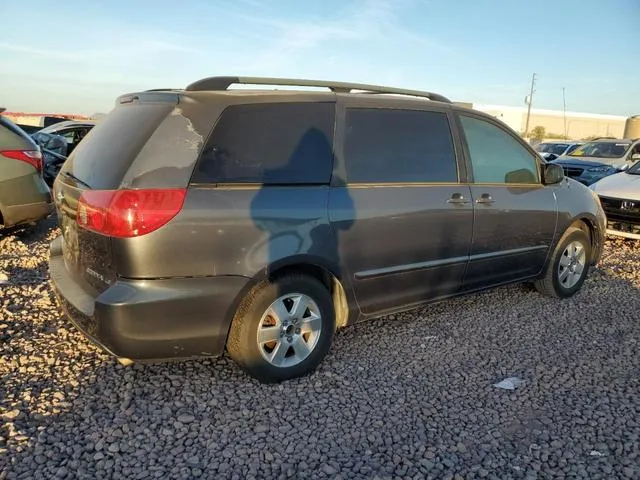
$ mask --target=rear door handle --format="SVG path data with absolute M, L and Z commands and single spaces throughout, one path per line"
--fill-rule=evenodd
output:
M 463 195 L 459 193 L 454 193 L 451 197 L 451 198 L 447 200 L 448 203 L 456 205 L 462 205 L 471 203 L 469 201 L 465 199 Z
M 495 201 L 490 194 L 486 193 L 482 194 L 480 198 L 476 200 L 477 205 L 478 204 L 485 204 L 489 205 L 494 203 Z

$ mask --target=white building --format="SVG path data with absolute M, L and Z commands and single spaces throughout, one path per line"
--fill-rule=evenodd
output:
M 623 116 L 586 113 L 579 112 L 541 109 L 532 108 L 529 123 L 529 133 L 537 126 L 544 127 L 546 133 L 553 135 L 565 135 L 571 139 L 582 139 L 595 136 L 604 137 L 622 137 L 627 117 Z M 472 104 L 472 108 L 488 113 L 500 119 L 516 131 L 520 133 L 525 131 L 527 112 L 527 108 L 484 104 Z

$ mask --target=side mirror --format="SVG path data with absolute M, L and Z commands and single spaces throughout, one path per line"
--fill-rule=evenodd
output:
M 551 185 L 560 183 L 565 177 L 563 168 L 559 165 L 555 164 L 546 164 L 543 174 L 543 183 L 546 185 Z
M 631 157 L 630 157 L 632 161 L 637 162 L 635 161 L 640 161 L 640 153 L 636 153 L 632 154 Z
M 552 161 L 555 160 L 560 157 L 559 156 L 553 153 L 549 153 L 546 157 L 547 162 L 548 161 Z

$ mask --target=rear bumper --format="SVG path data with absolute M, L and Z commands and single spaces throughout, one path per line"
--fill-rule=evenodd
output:
M 54 205 L 49 201 L 40 202 L 21 205 L 6 206 L 3 210 L 3 224 L 8 227 L 21 224 L 37 221 L 50 215 L 53 211 Z
M 98 293 L 74 279 L 65 266 L 60 237 L 51 243 L 50 272 L 53 286 L 60 305 L 73 324 L 98 346 L 115 356 L 138 360 L 153 360 L 218 355 L 224 351 L 228 330 L 243 288 L 247 285 L 248 279 L 240 276 L 229 276 L 148 280 L 119 279 L 105 291 Z

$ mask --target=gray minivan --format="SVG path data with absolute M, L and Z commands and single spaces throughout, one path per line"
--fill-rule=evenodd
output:
M 180 90 L 154 90 L 120 96 L 113 111 L 77 146 L 54 183 L 54 194 L 62 235 L 51 244 L 50 272 L 61 305 L 76 326 L 97 344 L 124 362 L 217 355 L 227 351 L 242 368 L 263 382 L 280 381 L 312 371 L 329 351 L 335 329 L 358 321 L 420 306 L 424 303 L 514 282 L 532 281 L 543 294 L 564 298 L 575 294 L 601 253 L 606 219 L 596 196 L 586 187 L 564 177 L 561 167 L 546 163 L 510 129 L 491 116 L 458 106 L 435 93 L 358 84 L 269 78 L 210 77 Z M 231 89 L 234 84 L 327 87 L 328 92 L 303 90 Z

